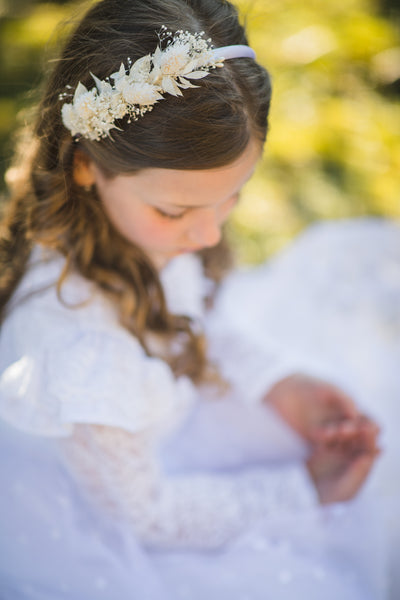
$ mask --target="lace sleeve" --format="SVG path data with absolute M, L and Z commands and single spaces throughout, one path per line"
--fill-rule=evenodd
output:
M 63 441 L 65 454 L 70 466 L 84 484 L 92 499 L 114 511 L 114 515 L 129 521 L 143 545 L 158 548 L 217 548 L 236 536 L 247 527 L 258 522 L 268 522 L 278 514 L 292 513 L 316 503 L 316 496 L 306 474 L 300 465 L 274 469 L 253 469 L 237 474 L 212 474 L 168 475 L 162 473 L 157 458 L 156 446 L 153 434 L 148 432 L 133 434 L 121 429 L 104 426 L 77 425 L 73 436 Z

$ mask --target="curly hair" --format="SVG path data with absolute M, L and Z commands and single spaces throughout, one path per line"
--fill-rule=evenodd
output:
M 113 226 L 106 216 L 95 188 L 88 193 L 73 180 L 74 155 L 77 149 L 86 154 L 109 179 L 119 174 L 133 174 L 141 169 L 158 168 L 202 170 L 228 165 L 242 154 L 252 138 L 265 142 L 270 98 L 270 80 L 266 70 L 252 59 L 242 58 L 226 61 L 224 68 L 212 72 L 199 83 L 199 88 L 186 90 L 183 98 L 169 97 L 144 117 L 129 125 L 127 117 L 121 120 L 110 138 L 93 141 L 82 138 L 73 139 L 62 123 L 60 94 L 70 85 L 75 88 L 79 81 L 88 87 L 92 86 L 91 72 L 103 80 L 130 57 L 133 61 L 155 50 L 158 32 L 164 24 L 171 30 L 204 31 L 216 47 L 234 44 L 247 44 L 245 30 L 239 22 L 236 7 L 224 0 L 102 0 L 91 7 L 68 40 L 49 78 L 28 143 L 29 153 L 19 165 L 19 171 L 3 221 L 0 237 L 0 322 L 5 316 L 6 306 L 25 271 L 33 244 L 42 244 L 66 256 L 66 266 L 58 282 L 58 292 L 61 299 L 62 283 L 72 269 L 96 283 L 115 305 L 122 325 L 135 335 L 150 355 L 145 334 L 152 332 L 171 341 L 179 337 L 179 354 L 169 353 L 166 359 L 176 374 L 186 374 L 196 382 L 205 379 L 207 367 L 204 338 L 195 329 L 187 316 L 169 314 L 157 270 L 141 248 L 125 239 Z M 216 272 L 222 256 L 227 265 L 227 254 L 223 244 L 204 253 L 204 261 L 210 273 Z

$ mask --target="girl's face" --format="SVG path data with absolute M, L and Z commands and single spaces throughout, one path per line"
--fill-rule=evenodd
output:
M 221 228 L 238 199 L 240 191 L 245 182 L 250 178 L 261 155 L 261 145 L 252 141 L 239 159 L 227 166 L 208 170 L 180 170 L 156 168 L 148 168 L 131 175 L 120 175 L 108 180 L 93 163 L 89 163 L 88 169 L 108 217 L 116 228 L 125 238 L 141 247 L 158 269 L 163 268 L 169 260 L 178 255 L 213 246 L 219 242 L 221 235 Z

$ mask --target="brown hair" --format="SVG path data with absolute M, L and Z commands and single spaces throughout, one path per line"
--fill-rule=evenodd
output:
M 19 177 L 4 219 L 0 243 L 0 319 L 4 317 L 6 305 L 23 274 L 33 243 L 42 243 L 66 256 L 66 267 L 58 283 L 58 290 L 70 269 L 74 269 L 97 284 L 114 302 L 123 325 L 138 338 L 147 351 L 146 332 L 162 333 L 166 338 L 183 340 L 180 355 L 167 357 L 176 375 L 184 373 L 199 381 L 205 374 L 204 339 L 193 331 L 188 317 L 168 313 L 157 271 L 141 249 L 124 239 L 107 219 L 94 189 L 89 194 L 75 183 L 72 174 L 74 153 L 78 147 L 91 158 L 107 177 L 147 168 L 208 169 L 230 164 L 243 153 L 251 138 L 265 141 L 270 97 L 270 84 L 267 72 L 252 59 L 242 58 L 226 61 L 224 67 L 213 71 L 199 83 L 199 88 L 185 90 L 183 98 L 169 96 L 143 117 L 129 125 L 126 118 L 118 122 L 119 130 L 113 130 L 112 137 L 96 141 L 84 139 L 74 140 L 62 123 L 60 111 L 63 102 L 58 98 L 68 85 L 75 89 L 79 81 L 89 88 L 93 87 L 92 73 L 104 80 L 129 58 L 133 61 L 155 50 L 158 41 L 157 33 L 164 24 L 171 30 L 204 31 L 216 47 L 234 44 L 248 44 L 244 29 L 239 23 L 236 9 L 226 0 L 102 0 L 92 7 L 69 38 L 46 87 L 30 142 L 31 157 L 25 160 L 25 174 Z M 213 259 L 222 249 L 207 251 L 207 266 L 212 269 Z

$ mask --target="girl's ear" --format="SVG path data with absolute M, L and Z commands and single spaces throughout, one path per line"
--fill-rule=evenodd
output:
M 78 186 L 87 188 L 91 186 L 95 183 L 95 176 L 94 171 L 92 167 L 92 162 L 88 156 L 81 150 L 77 149 L 74 154 L 73 161 L 73 177 L 74 181 Z

